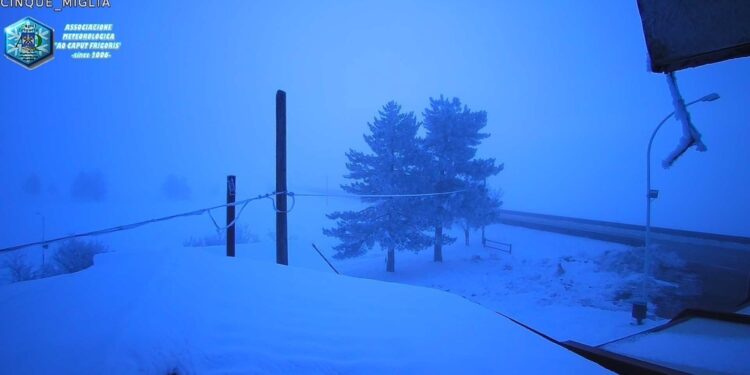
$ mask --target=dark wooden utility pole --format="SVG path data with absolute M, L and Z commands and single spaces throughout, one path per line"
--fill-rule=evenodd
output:
M 287 182 L 286 159 L 286 93 L 279 89 L 276 94 L 276 191 L 277 193 L 275 197 L 277 210 L 276 217 L 276 260 L 277 264 L 288 265 L 287 211 Z
M 236 185 L 236 177 L 230 174 L 227 178 L 227 200 L 226 221 L 227 225 L 226 234 L 226 251 L 228 257 L 235 257 L 235 213 Z

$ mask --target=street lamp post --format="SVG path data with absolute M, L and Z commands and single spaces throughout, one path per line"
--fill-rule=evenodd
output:
M 42 241 L 45 241 L 46 221 L 45 215 L 39 212 L 35 212 L 35 214 L 41 217 L 41 223 Z M 47 245 L 46 243 L 42 245 L 42 267 L 44 267 L 45 263 L 45 251 L 48 247 L 48 243 Z
M 676 113 L 673 111 L 662 120 L 654 130 L 649 140 L 647 150 L 646 175 L 646 218 L 644 248 L 644 261 L 642 287 L 641 293 L 642 301 L 634 303 L 633 308 L 633 316 L 637 319 L 638 324 L 642 324 L 642 320 L 646 317 L 648 294 L 647 288 L 650 263 L 650 252 L 651 212 L 651 202 L 658 197 L 658 190 L 652 190 L 651 185 L 651 153 L 653 141 L 657 133 L 666 121 Z M 686 104 L 686 107 L 699 102 L 707 102 L 714 101 L 720 98 L 718 94 L 712 93 Z

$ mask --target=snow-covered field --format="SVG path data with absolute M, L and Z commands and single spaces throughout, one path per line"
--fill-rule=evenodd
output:
M 613 297 L 626 282 L 621 275 L 607 269 L 602 256 L 607 252 L 612 253 L 631 250 L 627 246 L 517 227 L 500 225 L 487 228 L 487 238 L 512 244 L 512 254 L 482 248 L 478 233 L 472 233 L 471 246 L 465 247 L 462 237 L 444 250 L 444 263 L 432 262 L 432 248 L 419 253 L 403 252 L 396 254 L 396 273 L 385 272 L 385 253 L 375 250 L 360 258 L 333 261 L 335 265 L 342 273 L 355 276 L 430 287 L 455 293 L 484 306 L 512 317 L 560 341 L 573 340 L 590 345 L 597 345 L 648 329 L 663 322 L 659 319 L 647 319 L 643 325 L 637 325 L 630 315 L 631 304 L 626 300 L 615 301 Z
M 323 237 L 318 238 L 316 243 L 340 273 L 357 277 L 435 288 L 459 295 L 492 310 L 503 313 L 561 341 L 572 340 L 591 345 L 598 345 L 636 333 L 661 324 L 664 320 L 653 317 L 645 321 L 643 325 L 637 325 L 631 317 L 629 299 L 617 300 L 613 297 L 626 286 L 628 280 L 612 270 L 606 255 L 632 251 L 628 246 L 505 225 L 494 225 L 487 228 L 487 238 L 512 244 L 512 254 L 481 248 L 479 233 L 471 233 L 471 246 L 465 247 L 462 237 L 444 249 L 444 263 L 432 262 L 432 249 L 426 249 L 418 253 L 400 251 L 396 255 L 396 273 L 385 272 L 385 252 L 375 248 L 362 257 L 338 260 L 332 257 L 332 241 Z M 292 239 L 290 246 L 290 266 L 333 272 L 306 240 Z M 272 249 L 273 243 L 262 242 L 238 246 L 237 256 L 269 263 L 275 262 L 275 254 Z M 208 249 L 218 255 L 224 252 L 223 246 Z M 457 238 L 461 233 L 453 233 Z M 641 277 L 637 274 L 629 277 Z
M 385 272 L 385 252 L 375 249 L 356 259 L 332 259 L 332 240 L 317 236 L 317 245 L 344 276 L 337 276 L 311 246 L 308 236 L 290 238 L 290 267 L 276 266 L 273 240 L 267 236 L 254 243 L 238 245 L 236 259 L 224 258 L 224 247 L 130 250 L 97 256 L 95 267 L 73 274 L 0 286 L 0 302 L 4 315 L 0 327 L 0 373 L 71 373 L 122 372 L 166 373 L 173 368 L 189 373 L 343 372 L 348 373 L 456 373 L 519 372 L 596 371 L 600 369 L 492 312 L 498 311 L 561 341 L 572 340 L 595 346 L 648 329 L 664 321 L 651 319 L 639 327 L 630 316 L 630 302 L 613 296 L 627 283 L 607 262 L 607 255 L 632 250 L 621 245 L 497 224 L 487 229 L 487 238 L 513 244 L 512 254 L 481 247 L 478 233 L 472 233 L 471 246 L 465 246 L 462 238 L 444 249 L 444 262 L 432 262 L 432 250 L 396 253 L 396 273 Z M 415 288 L 398 283 L 431 288 Z
M 300 373 L 421 373 L 602 373 L 605 369 L 533 334 L 490 311 L 454 295 L 436 290 L 343 276 L 295 267 L 285 267 L 248 259 L 223 257 L 203 249 L 145 252 L 133 251 L 98 255 L 94 266 L 81 272 L 0 286 L 0 348 L 0 374 L 87 374 L 124 373 L 166 374 L 170 372 L 207 374 Z

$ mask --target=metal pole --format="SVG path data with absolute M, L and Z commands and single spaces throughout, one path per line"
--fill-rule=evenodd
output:
M 44 215 L 43 214 L 41 215 L 42 219 L 42 241 L 45 241 L 46 233 L 45 235 L 46 229 L 46 219 Z M 46 249 L 49 247 L 45 243 L 42 247 L 42 265 L 44 268 L 46 261 Z
M 656 198 L 658 194 L 656 191 L 652 195 L 651 182 L 651 152 L 654 139 L 657 133 L 667 120 L 676 113 L 673 111 L 664 118 L 653 131 L 648 143 L 646 159 L 646 217 L 644 247 L 644 253 L 643 274 L 641 288 L 641 310 L 640 314 L 636 313 L 636 306 L 638 303 L 634 304 L 633 314 L 640 325 L 647 312 L 648 292 L 648 282 L 650 270 L 651 255 L 650 251 L 651 239 L 651 206 L 652 200 Z M 684 106 L 686 107 L 701 101 L 706 101 L 706 97 L 692 101 Z
M 226 252 L 228 257 L 235 257 L 235 229 L 236 225 L 235 220 L 236 217 L 235 212 L 236 206 L 234 205 L 236 197 L 236 176 L 230 174 L 227 178 L 227 199 L 226 220 L 227 224 L 226 235 Z
M 313 242 L 312 246 L 316 251 L 324 260 L 329 266 L 336 274 L 341 274 L 337 270 L 328 260 L 323 254 L 317 247 Z
M 638 324 L 642 324 L 642 320 L 646 317 L 647 313 L 648 295 L 648 283 L 650 263 L 650 256 L 651 206 L 651 202 L 655 197 L 651 190 L 651 153 L 653 141 L 658 131 L 666 121 L 674 115 L 673 111 L 662 120 L 652 133 L 648 143 L 646 159 L 646 221 L 645 228 L 644 251 L 643 272 L 641 286 L 641 294 L 640 292 L 641 301 L 634 303 L 632 316 L 637 320 Z
M 37 210 L 34 214 L 39 216 L 41 220 L 41 243 L 40 241 L 42 248 L 42 261 L 41 263 L 43 268 L 44 268 L 46 261 L 46 254 L 45 250 L 48 248 L 48 244 L 44 243 L 45 239 L 45 232 L 46 222 L 44 214 L 38 211 Z
M 286 153 L 286 93 L 279 89 L 276 94 L 276 197 L 275 195 L 277 209 L 276 218 L 276 260 L 277 264 L 288 265 L 287 213 L 287 204 Z

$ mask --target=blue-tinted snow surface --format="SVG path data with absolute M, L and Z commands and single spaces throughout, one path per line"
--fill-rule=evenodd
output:
M 164 373 L 176 368 L 182 373 L 599 373 L 606 370 L 575 355 L 531 333 L 492 312 L 452 294 L 430 289 L 356 278 L 209 254 L 202 250 L 113 253 L 97 256 L 95 266 L 78 273 L 2 286 L 0 296 L 3 317 L 0 321 L 0 373 L 26 374 L 45 373 Z

